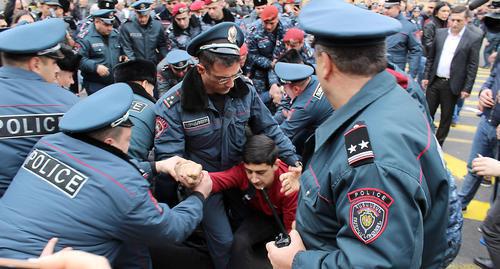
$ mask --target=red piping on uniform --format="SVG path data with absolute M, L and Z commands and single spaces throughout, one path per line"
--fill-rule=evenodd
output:
M 329 203 L 330 204 L 332 204 L 332 202 L 328 199 L 327 198 L 322 196 L 320 192 L 321 188 L 321 186 L 320 186 L 316 176 L 313 170 L 311 165 L 309 165 L 309 170 L 310 170 L 312 175 L 319 190 L 318 191 L 318 196 L 322 199 Z
M 306 104 L 305 103 L 304 109 L 307 108 L 307 107 L 310 103 L 313 97 L 314 97 L 314 93 L 313 95 L 311 95 L 309 99 Z
M 416 159 L 417 159 L 418 162 L 422 156 L 430 147 L 431 137 L 430 126 L 424 114 L 422 114 L 424 118 L 424 122 L 426 123 L 427 131 L 427 145 L 422 152 L 418 155 Z M 421 185 L 422 182 L 422 180 L 423 174 L 422 168 L 420 165 L 420 175 L 419 179 Z
M 45 141 L 41 140 L 41 142 L 52 148 L 57 151 L 66 155 L 80 164 L 81 164 L 91 169 L 105 177 L 109 179 L 114 183 L 124 190 L 130 196 L 135 196 L 135 193 L 130 192 L 128 189 L 115 179 L 111 176 L 103 172 L 98 169 L 91 166 L 92 165 L 87 164 L 84 162 L 75 157 L 59 148 Z
M 58 104 L 17 104 L 13 105 L 0 105 L 0 107 L 51 107 L 60 106 L 64 106 L 66 105 Z
M 386 68 L 386 71 L 393 75 L 396 78 L 397 82 L 402 88 L 407 89 L 408 85 L 408 79 L 405 75 L 394 70 L 389 68 Z

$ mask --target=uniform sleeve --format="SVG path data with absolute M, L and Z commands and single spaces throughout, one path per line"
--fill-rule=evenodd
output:
M 149 115 L 153 111 L 144 111 L 141 113 L 148 113 L 147 119 L 151 119 L 151 122 L 146 122 L 142 119 L 137 118 L 133 121 L 134 125 L 132 131 L 132 136 L 130 142 L 129 155 L 142 161 L 146 161 L 150 151 L 152 147 L 154 135 L 154 122 L 155 118 L 154 115 Z
M 337 193 L 326 196 L 324 190 L 319 194 L 315 203 L 323 203 L 315 206 L 333 206 L 339 224 L 338 232 L 335 237 L 337 245 L 329 251 L 321 250 L 308 250 L 300 252 L 294 257 L 292 268 L 396 268 L 420 268 L 421 264 L 424 238 L 423 216 L 427 215 L 430 205 L 423 190 L 419 183 L 419 179 L 409 176 L 406 172 L 393 167 L 384 167 L 373 163 L 354 168 L 343 180 L 348 184 Z M 448 193 L 448 188 L 439 190 Z M 330 178 L 332 183 L 339 179 Z M 436 244 L 444 243 L 439 241 L 436 237 Z
M 279 82 L 279 79 L 275 72 L 273 71 L 275 70 L 270 69 L 268 72 L 268 77 L 269 85 L 277 84 L 278 86 Z
M 163 59 L 166 55 L 168 53 L 166 36 L 165 34 L 165 30 L 163 26 L 164 25 L 160 25 L 160 32 L 158 36 L 158 39 L 157 48 L 161 56 L 161 59 Z
M 134 199 L 135 205 L 126 215 L 119 232 L 121 238 L 127 238 L 133 241 L 138 242 L 145 243 L 149 245 L 160 245 L 164 242 L 170 242 L 181 243 L 191 234 L 198 225 L 202 219 L 203 203 L 199 197 L 192 195 L 174 207 L 170 209 L 167 204 L 157 203 L 149 190 L 142 190 L 141 193 L 137 193 Z
M 182 122 L 180 118 L 180 113 L 177 112 L 178 107 L 174 105 L 173 107 L 167 108 L 163 103 L 161 98 L 155 105 L 156 120 L 154 144 L 156 160 L 162 160 L 176 155 L 181 157 L 184 155 L 185 147 L 185 143 L 184 132 L 182 126 Z
M 418 71 L 420 59 L 422 55 L 422 48 L 420 42 L 417 40 L 416 35 L 416 30 L 417 32 L 416 26 L 412 25 L 411 25 L 408 38 L 408 45 L 409 51 L 408 55 L 409 71 L 410 75 L 414 78 L 416 78 L 418 74 Z
M 84 39 L 80 39 L 76 42 L 81 46 L 78 52 L 82 57 L 80 63 L 80 70 L 83 72 L 91 73 L 95 73 L 97 69 L 97 64 L 95 60 L 90 59 L 90 46 L 89 42 Z
M 251 93 L 253 96 L 251 111 L 251 128 L 254 133 L 263 133 L 274 140 L 276 144 L 280 151 L 280 158 L 288 164 L 294 166 L 296 161 L 301 160 L 295 152 L 295 148 L 290 140 L 283 132 L 272 116 L 270 112 L 257 95 L 254 89 L 252 87 Z
M 128 58 L 130 60 L 135 60 L 135 54 L 131 44 L 132 44 L 132 40 L 131 40 L 127 30 L 126 24 L 122 24 L 119 30 L 120 34 L 119 37 L 119 41 L 124 53 Z
M 221 172 L 213 172 L 209 174 L 212 180 L 212 193 L 214 193 L 225 190 L 233 188 L 240 188 L 245 180 L 249 180 L 248 179 L 244 171 L 244 167 L 240 164 L 229 169 Z
M 293 140 L 298 133 L 306 128 L 311 125 L 311 121 L 313 120 L 312 114 L 315 111 L 306 111 L 306 109 L 302 107 L 297 107 L 292 109 L 289 113 L 291 113 L 291 116 L 280 124 L 280 127 L 284 134 L 293 141 Z

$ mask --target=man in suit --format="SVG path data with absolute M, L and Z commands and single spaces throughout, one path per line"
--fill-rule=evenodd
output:
M 429 51 L 422 85 L 426 89 L 426 98 L 433 118 L 438 107 L 441 106 L 441 120 L 437 131 L 436 136 L 440 144 L 443 145 L 449 131 L 456 102 L 460 98 L 465 98 L 469 97 L 477 73 L 479 52 L 482 40 L 482 36 L 478 33 L 466 27 L 469 10 L 463 6 L 458 6 L 453 8 L 449 19 L 450 27 L 437 30 L 434 42 Z

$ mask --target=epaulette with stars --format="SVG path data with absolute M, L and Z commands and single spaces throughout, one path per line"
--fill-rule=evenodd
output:
M 344 134 L 345 146 L 349 165 L 355 167 L 369 163 L 373 163 L 375 157 L 372 148 L 366 124 L 363 122 L 356 122 L 353 127 Z
M 181 98 L 179 91 L 176 91 L 176 92 L 169 96 L 164 99 L 163 100 L 164 105 L 168 108 L 170 109 L 173 105 L 179 101 L 180 101 L 180 96 Z

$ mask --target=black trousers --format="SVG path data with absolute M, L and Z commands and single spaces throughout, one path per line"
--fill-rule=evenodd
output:
M 265 244 L 270 241 L 273 241 L 276 235 L 278 235 L 279 231 L 273 217 L 268 216 L 258 212 L 252 211 L 243 221 L 234 234 L 233 244 L 231 250 L 231 257 L 229 263 L 228 268 L 249 269 L 259 268 L 260 269 L 273 268 L 267 258 L 267 252 L 265 248 Z
M 433 120 L 438 107 L 441 106 L 441 117 L 439 126 L 436 132 L 436 137 L 440 145 L 442 146 L 449 132 L 452 120 L 454 109 L 459 96 L 452 93 L 449 84 L 449 80 L 439 78 L 435 77 L 432 83 L 428 88 L 426 92 L 426 97 L 430 112 Z
M 492 206 L 488 212 L 487 216 L 483 223 L 482 228 L 483 234 L 487 247 L 487 249 L 494 265 L 494 268 L 500 268 L 500 198 L 497 197 L 494 202 Z

